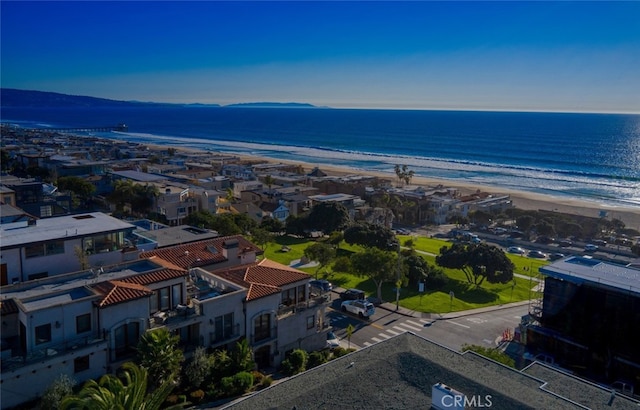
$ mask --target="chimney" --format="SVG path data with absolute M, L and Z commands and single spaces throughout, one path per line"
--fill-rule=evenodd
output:
M 237 239 L 228 239 L 223 242 L 222 247 L 222 252 L 224 257 L 229 261 L 234 262 L 238 257 L 239 243 Z

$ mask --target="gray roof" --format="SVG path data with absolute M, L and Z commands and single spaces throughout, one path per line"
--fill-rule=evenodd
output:
M 131 170 L 126 170 L 122 171 L 115 171 L 111 174 L 117 176 L 139 182 L 155 182 L 168 180 L 166 176 L 143 172 Z
M 68 239 L 118 231 L 135 228 L 135 226 L 99 212 L 40 219 L 33 225 L 26 225 L 19 227 L 12 225 L 8 227 L 0 226 L 0 230 L 2 238 L 1 247 L 3 249 L 34 243 L 60 239 Z
M 333 409 L 429 409 L 432 403 L 432 385 L 442 383 L 465 394 L 468 399 L 484 400 L 484 407 L 488 407 L 486 399 L 489 394 L 492 409 L 552 409 L 603 408 L 611 409 L 638 408 L 634 401 L 622 398 L 613 400 L 612 406 L 607 406 L 611 396 L 610 391 L 552 369 L 551 373 L 542 375 L 553 379 L 552 389 L 548 389 L 545 379 L 520 372 L 471 352 L 459 353 L 408 332 L 365 348 L 273 385 L 262 391 L 229 405 L 225 409 Z M 562 384 L 564 379 L 570 379 L 571 383 Z
M 139 228 L 135 231 L 136 234 L 157 242 L 158 249 L 170 246 L 193 242 L 208 239 L 216 238 L 220 236 L 218 232 L 211 230 L 194 227 L 187 225 L 179 225 L 181 226 L 171 227 L 153 230 L 146 230 Z
M 636 268 L 627 267 L 601 261 L 597 259 L 580 256 L 575 256 L 550 264 L 539 269 L 542 274 L 577 284 L 589 283 L 593 285 L 597 285 L 611 287 L 635 293 L 640 293 L 640 270 Z

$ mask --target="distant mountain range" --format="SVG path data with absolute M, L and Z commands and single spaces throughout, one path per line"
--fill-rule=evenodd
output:
M 7 88 L 0 88 L 0 106 L 5 107 L 122 107 L 129 106 L 133 107 L 152 106 L 175 106 L 198 107 L 222 107 L 218 104 L 203 104 L 199 103 L 185 104 L 113 100 L 87 96 L 80 96 L 49 92 L 30 90 L 23 90 Z M 223 107 L 233 107 L 298 108 L 318 108 L 312 104 L 292 102 L 285 103 L 271 102 L 249 102 L 226 105 Z

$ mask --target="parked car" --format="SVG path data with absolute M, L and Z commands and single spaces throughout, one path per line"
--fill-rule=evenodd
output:
M 569 247 L 573 245 L 573 243 L 571 240 L 567 239 L 563 239 L 558 242 L 558 245 L 561 247 Z
M 368 318 L 375 314 L 375 308 L 373 304 L 365 300 L 346 300 L 341 303 L 341 310 L 344 312 L 348 312 L 357 315 L 361 318 Z
M 584 251 L 587 252 L 594 252 L 598 250 L 599 248 L 597 245 L 593 244 L 587 244 L 586 246 L 585 244 Z
M 544 235 L 536 238 L 535 242 L 537 243 L 544 244 L 549 244 L 554 242 L 554 239 Z
M 525 250 L 522 248 L 516 246 L 512 246 L 507 249 L 507 251 L 510 253 L 522 255 L 525 253 Z
M 565 255 L 562 253 L 554 253 L 549 256 L 549 260 L 553 261 L 565 258 Z
M 353 289 L 348 289 L 343 292 L 339 295 L 342 300 L 362 300 L 366 299 L 365 292 L 361 290 L 352 288 Z
M 331 283 L 329 281 L 325 280 L 311 280 L 309 283 L 310 291 L 311 293 L 322 294 L 327 292 L 331 292 L 332 288 L 333 288 Z
M 544 253 L 540 251 L 536 250 L 533 250 L 528 253 L 528 257 L 533 258 L 547 259 L 547 255 Z
M 326 347 L 330 349 L 334 349 L 338 347 L 340 347 L 340 342 L 338 338 L 335 334 L 334 332 L 328 332 L 327 335 L 327 342 Z

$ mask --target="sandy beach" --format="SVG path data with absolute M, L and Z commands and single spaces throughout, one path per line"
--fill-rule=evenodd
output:
M 517 208 L 529 210 L 545 210 L 594 217 L 600 217 L 601 211 L 605 211 L 607 219 L 618 219 L 625 223 L 626 227 L 640 231 L 640 208 L 636 207 L 610 206 L 589 201 L 584 201 L 562 197 L 515 190 L 511 190 L 489 186 L 473 184 L 464 184 L 457 181 L 444 180 L 420 176 L 414 176 L 411 181 L 411 185 L 418 185 L 426 187 L 434 187 L 440 185 L 456 188 L 463 194 L 469 194 L 479 190 L 497 195 L 509 195 Z M 200 153 L 205 152 L 212 155 L 220 154 L 237 156 L 243 161 L 249 161 L 253 163 L 288 164 L 302 165 L 306 173 L 317 167 L 327 174 L 336 176 L 355 175 L 373 175 L 390 180 L 394 183 L 398 180 L 395 174 L 334 166 L 319 165 L 302 161 L 275 160 L 271 158 L 229 153 L 219 153 L 181 146 L 176 151 Z M 167 150 L 167 145 L 143 144 L 154 150 Z

